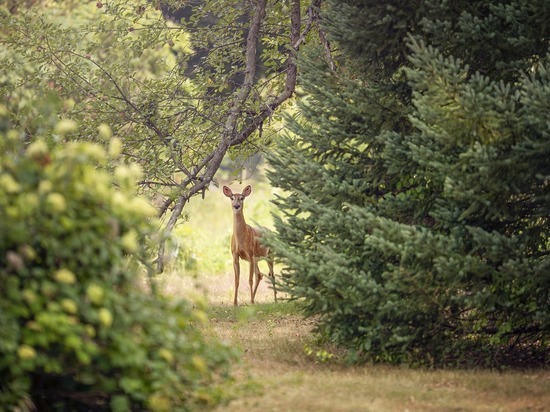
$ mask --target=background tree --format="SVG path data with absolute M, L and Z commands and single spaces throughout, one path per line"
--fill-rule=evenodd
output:
M 516 351 L 515 362 L 523 360 L 519 353 L 538 363 L 537 353 L 547 353 L 549 336 L 548 293 L 549 166 L 547 160 L 550 148 L 547 113 L 550 102 L 548 91 L 548 6 L 543 2 L 514 1 L 500 2 L 399 2 L 397 1 L 331 1 L 321 18 L 336 49 L 340 50 L 336 70 L 331 70 L 315 49 L 300 58 L 301 84 L 306 96 L 299 104 L 301 114 L 290 121 L 292 134 L 283 139 L 270 159 L 275 169 L 269 176 L 273 184 L 289 193 L 275 201 L 285 215 L 276 221 L 278 236 L 271 241 L 288 268 L 284 285 L 294 298 L 305 298 L 309 315 L 320 315 L 319 329 L 330 339 L 352 349 L 351 355 L 378 360 L 437 364 L 485 361 L 492 364 L 504 361 L 500 355 Z
M 297 1 L 244 1 L 240 0 L 189 2 L 168 1 L 159 3 L 144 1 L 129 2 L 115 0 L 102 2 L 44 2 L 30 9 L 3 9 L 1 23 L 5 29 L 2 39 L 6 56 L 4 70 L 9 81 L 4 84 L 3 94 L 7 100 L 20 93 L 23 86 L 44 90 L 43 94 L 59 96 L 59 103 L 64 109 L 63 116 L 80 119 L 82 126 L 72 139 L 88 139 L 101 123 L 108 123 L 123 143 L 123 153 L 128 159 L 140 163 L 145 173 L 140 187 L 158 193 L 160 216 L 166 216 L 166 234 L 170 232 L 180 217 L 185 204 L 191 197 L 207 189 L 226 154 L 230 150 L 250 150 L 272 135 L 263 125 L 270 122 L 294 91 L 296 79 L 295 53 L 313 27 L 320 2 L 304 3 Z M 190 7 L 191 13 L 178 23 L 164 17 L 183 6 Z M 19 113 L 16 105 L 14 112 L 22 123 L 37 123 L 29 113 Z M 161 244 L 158 262 L 160 271 L 163 266 L 163 244 Z M 29 138 L 33 137 L 38 129 L 28 127 Z

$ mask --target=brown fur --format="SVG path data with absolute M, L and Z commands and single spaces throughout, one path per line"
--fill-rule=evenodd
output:
M 269 267 L 269 276 L 274 279 L 273 264 L 269 248 L 261 244 L 262 229 L 252 227 L 246 223 L 243 212 L 244 206 L 244 199 L 251 194 L 251 187 L 247 185 L 241 194 L 234 194 L 229 187 L 223 186 L 223 193 L 231 199 L 234 219 L 233 222 L 233 232 L 231 240 L 231 250 L 233 258 L 233 264 L 235 275 L 235 284 L 234 305 L 237 305 L 238 292 L 240 275 L 240 259 L 244 260 L 249 262 L 249 282 L 251 293 L 251 303 L 254 303 L 256 292 L 260 282 L 263 277 L 258 266 L 258 261 L 261 257 L 266 259 Z M 254 274 L 256 274 L 256 281 L 254 285 Z M 275 296 L 276 301 L 276 292 L 273 288 Z

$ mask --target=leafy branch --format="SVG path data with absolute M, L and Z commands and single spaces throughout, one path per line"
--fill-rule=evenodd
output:
M 63 116 L 79 118 L 81 125 L 74 139 L 94 140 L 100 123 L 107 123 L 122 141 L 124 156 L 140 163 L 144 171 L 141 188 L 155 192 L 160 216 L 166 219 L 164 230 L 165 239 L 171 234 L 188 200 L 198 194 L 204 195 L 227 152 L 236 147 L 257 147 L 265 121 L 281 110 L 294 93 L 297 79 L 296 53 L 318 25 L 321 0 L 315 0 L 304 6 L 297 0 L 286 2 L 269 0 L 247 1 L 233 0 L 190 2 L 184 6 L 190 14 L 178 24 L 171 21 L 166 8 L 147 3 L 137 8 L 120 0 L 112 0 L 93 12 L 88 5 L 55 5 L 46 15 L 31 8 L 15 16 L 0 16 L 1 22 L 7 29 L 0 39 L 36 70 L 27 76 L 29 88 L 51 90 L 50 84 L 55 84 L 63 98 L 74 100 L 74 107 L 64 109 Z M 164 241 L 158 252 L 157 269 L 163 271 Z M 307 18 L 301 20 L 304 9 Z

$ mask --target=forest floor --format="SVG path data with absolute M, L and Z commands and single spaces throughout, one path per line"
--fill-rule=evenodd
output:
M 210 306 L 211 333 L 241 350 L 242 360 L 233 367 L 235 381 L 225 389 L 233 397 L 230 402 L 217 408 L 215 412 L 272 412 L 279 411 L 283 412 L 406 411 L 472 411 L 535 412 L 550 411 L 550 370 L 431 370 L 379 365 L 347 366 L 336 349 L 317 344 L 313 333 L 314 321 L 301 317 L 299 305 L 287 302 L 273 303 L 273 295 L 264 279 L 258 290 L 256 304 L 250 305 L 250 293 L 248 285 L 248 263 L 242 263 L 239 296 L 239 307 L 233 308 L 234 281 L 229 243 L 232 230 L 232 215 L 228 201 L 219 188 L 211 191 L 204 201 L 191 202 L 188 207 L 189 221 L 179 227 L 180 242 L 175 249 L 181 251 L 178 262 L 185 262 L 185 268 L 167 272 L 163 277 L 165 293 L 177 296 L 205 296 Z M 270 227 L 270 208 L 268 200 L 274 196 L 266 183 L 255 182 L 245 210 L 247 222 Z M 244 185 L 231 184 L 235 190 Z M 275 274 L 279 274 L 282 269 L 275 267 Z M 265 270 L 265 263 L 260 263 L 261 270 Z
M 298 304 L 287 302 L 273 303 L 272 293 L 265 285 L 259 291 L 259 302 L 254 305 L 243 303 L 237 309 L 231 305 L 229 292 L 215 294 L 210 313 L 212 329 L 216 336 L 240 349 L 242 353 L 242 361 L 234 367 L 235 383 L 230 389 L 234 400 L 217 408 L 216 412 L 248 411 L 314 412 L 365 411 L 532 411 L 550 411 L 550 370 L 431 370 L 379 365 L 348 366 L 341 361 L 337 350 L 323 349 L 317 344 L 313 333 L 314 321 L 302 318 Z M 241 296 L 247 296 L 248 286 L 242 285 Z

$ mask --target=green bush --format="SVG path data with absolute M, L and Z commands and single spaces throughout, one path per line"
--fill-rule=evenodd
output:
M 0 138 L 0 332 L 0 404 L 9 409 L 35 406 L 39 410 L 110 409 L 118 411 L 144 409 L 159 411 L 186 410 L 213 405 L 221 399 L 220 383 L 224 381 L 233 352 L 222 344 L 205 340 L 201 332 L 206 315 L 190 303 L 146 292 L 139 285 L 148 243 L 155 238 L 154 209 L 144 200 L 134 195 L 139 170 L 134 166 L 118 165 L 110 174 L 102 168 L 110 157 L 100 146 L 88 143 L 71 143 L 50 150 L 44 140 L 37 139 L 25 147 L 20 143 L 19 132 L 5 129 Z M 68 120 L 57 124 L 56 134 L 68 133 L 75 125 Z M 116 156 L 117 140 L 111 142 L 111 155 Z

